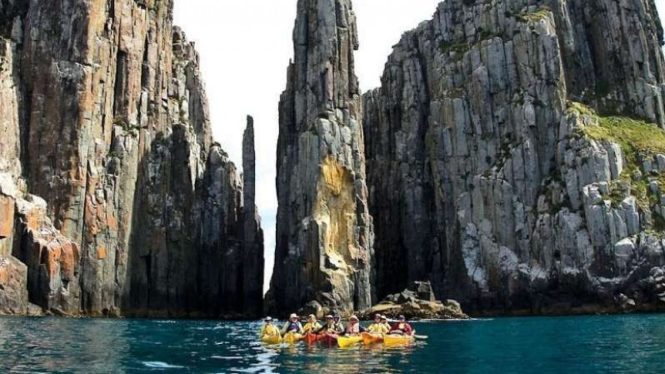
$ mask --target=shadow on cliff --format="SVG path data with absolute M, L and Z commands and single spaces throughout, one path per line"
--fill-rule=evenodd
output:
M 259 311 L 247 310 L 243 302 L 243 281 L 241 207 L 242 192 L 234 184 L 235 167 L 218 145 L 214 145 L 207 156 L 183 125 L 175 125 L 171 134 L 158 133 L 149 148 L 140 159 L 134 199 L 132 229 L 123 304 L 123 315 L 138 317 L 247 319 L 258 317 Z M 206 160 L 205 165 L 198 160 Z

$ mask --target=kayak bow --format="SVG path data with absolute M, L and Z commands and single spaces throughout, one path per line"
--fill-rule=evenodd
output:
M 386 335 L 384 338 L 384 342 L 386 346 L 392 346 L 407 345 L 411 344 L 415 342 L 415 340 L 414 336 L 406 335 Z

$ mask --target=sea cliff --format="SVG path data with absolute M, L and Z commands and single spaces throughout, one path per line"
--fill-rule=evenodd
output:
M 46 311 L 64 315 L 189 317 L 258 316 L 261 310 L 263 267 L 262 235 L 254 204 L 253 139 L 246 139 L 245 179 L 253 191 L 244 196 L 243 181 L 227 155 L 212 138 L 207 99 L 199 69 L 199 56 L 182 31 L 172 25 L 172 1 L 94 0 L 38 1 L 0 0 L 0 138 L 0 285 L 0 312 L 24 314 L 32 303 Z

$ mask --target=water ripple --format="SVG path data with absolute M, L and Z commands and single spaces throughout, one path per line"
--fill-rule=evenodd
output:
M 581 374 L 617 373 L 624 374 L 660 373 L 665 364 L 665 316 L 657 315 L 635 316 L 566 317 L 556 318 L 501 318 L 449 323 L 431 322 L 416 324 L 417 331 L 430 338 L 411 347 L 386 348 L 380 345 L 367 347 L 359 346 L 343 349 L 303 345 L 266 347 L 256 340 L 260 323 L 204 321 L 175 321 L 0 318 L 0 373 L 71 373 L 75 374 L 118 373 L 287 373 L 405 373 L 442 372 L 455 374 L 506 373 L 524 374 L 536 372 L 544 374 L 567 372 Z

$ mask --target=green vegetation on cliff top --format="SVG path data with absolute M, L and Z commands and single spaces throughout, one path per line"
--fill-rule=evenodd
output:
M 636 156 L 636 152 L 652 154 L 665 154 L 665 130 L 661 129 L 656 125 L 632 118 L 619 116 L 599 116 L 591 109 L 582 104 L 573 102 L 569 104 L 569 109 L 597 120 L 599 126 L 585 126 L 582 130 L 584 134 L 595 140 L 602 141 L 604 140 L 616 143 L 621 146 L 627 157 Z M 627 161 L 637 161 L 635 159 Z
M 573 111 L 581 115 L 587 116 L 597 121 L 597 125 L 585 126 L 581 128 L 581 132 L 593 140 L 614 142 L 620 146 L 624 154 L 626 164 L 620 181 L 616 181 L 612 184 L 609 198 L 615 206 L 619 205 L 625 196 L 620 192 L 622 184 L 630 190 L 631 195 L 636 197 L 639 205 L 644 209 L 657 203 L 655 194 L 649 194 L 649 184 L 652 179 L 660 184 L 661 188 L 665 188 L 665 176 L 661 175 L 657 178 L 649 177 L 644 178 L 640 169 L 640 160 L 646 157 L 652 157 L 656 154 L 665 154 L 665 131 L 654 124 L 650 124 L 644 121 L 622 116 L 600 116 L 592 109 L 580 103 L 569 102 L 569 111 Z
M 535 12 L 518 14 L 516 17 L 521 22 L 538 22 L 542 20 L 547 18 L 552 11 L 550 7 L 546 6 L 542 6 L 537 10 Z

